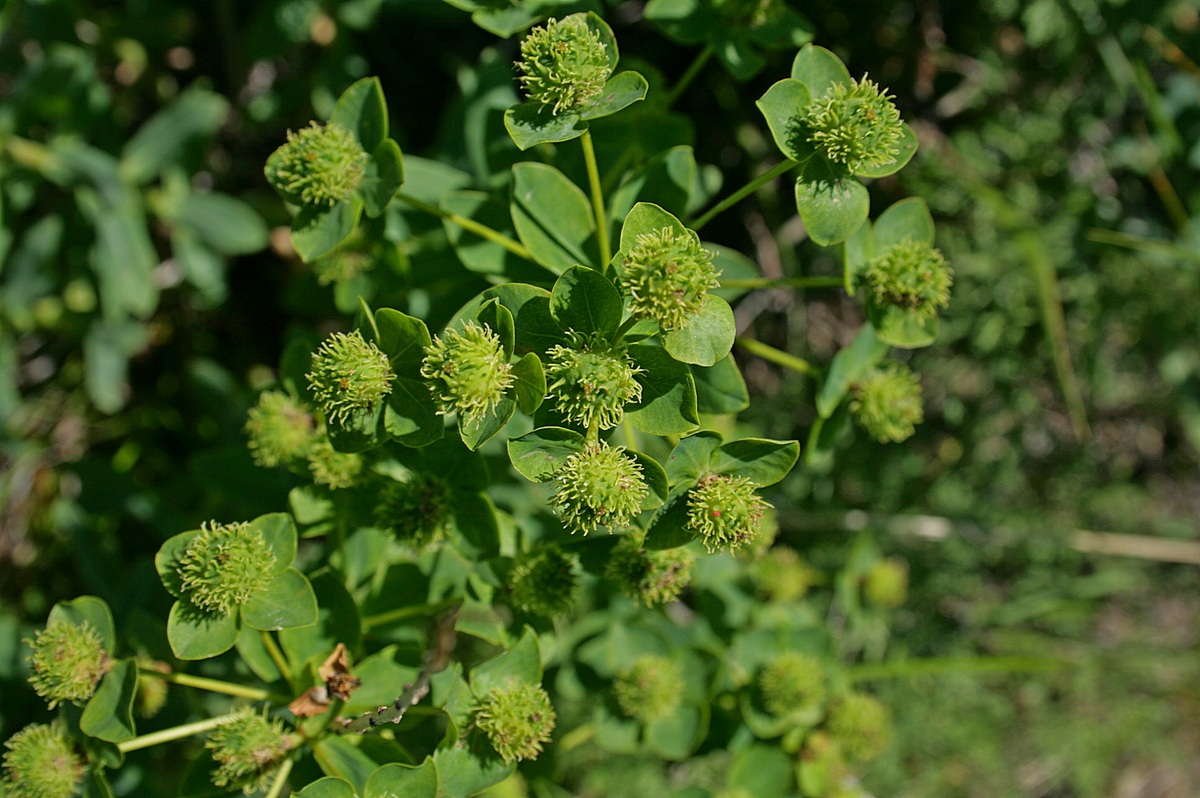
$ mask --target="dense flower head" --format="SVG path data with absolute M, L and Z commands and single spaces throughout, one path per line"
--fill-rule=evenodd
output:
M 766 707 L 772 714 L 782 717 L 796 711 L 823 702 L 825 695 L 825 679 L 821 661 L 812 656 L 797 652 L 788 652 L 777 657 L 762 670 L 758 683 Z
M 853 385 L 850 409 L 858 423 L 878 442 L 898 442 L 908 439 L 915 431 L 915 425 L 923 421 L 922 392 L 918 377 L 904 364 L 893 362 L 875 370 Z
M 364 458 L 358 453 L 339 452 L 335 449 L 327 436 L 321 435 L 310 447 L 306 458 L 311 477 L 316 484 L 325 486 L 332 490 L 338 490 L 350 487 L 358 481 L 364 469 Z
M 713 6 L 717 11 L 730 25 L 734 25 L 755 28 L 760 27 L 779 16 L 784 4 L 777 0 L 713 0 Z
M 752 541 L 760 534 L 763 519 L 770 505 L 756 493 L 754 485 L 747 478 L 722 475 L 711 475 L 701 480 L 687 495 L 688 522 L 687 527 L 700 537 L 709 553 L 722 549 L 733 550 Z
M 578 555 L 564 551 L 559 547 L 553 544 L 541 546 L 524 556 L 515 563 L 509 575 L 510 598 L 514 606 L 524 611 L 547 617 L 555 617 L 566 613 L 573 605 L 578 582 L 580 563 Z
M 901 606 L 907 597 L 908 581 L 908 567 L 901 559 L 884 559 L 874 563 L 868 570 L 864 580 L 864 593 L 869 602 L 877 606 L 890 609 Z
M 870 760 L 880 753 L 890 742 L 892 734 L 891 718 L 887 708 L 872 696 L 862 693 L 848 693 L 840 698 L 832 707 L 828 721 L 828 731 L 837 741 L 848 759 L 862 761 Z
M 38 695 L 48 700 L 51 709 L 63 701 L 80 702 L 92 697 L 99 681 L 108 668 L 110 661 L 99 632 L 87 621 L 78 624 L 55 618 L 29 642 L 34 650 L 29 659 L 32 669 L 30 681 Z
M 520 684 L 494 689 L 485 696 L 475 714 L 475 725 L 485 733 L 492 745 L 504 760 L 509 763 L 534 759 L 541 753 L 543 744 L 550 740 L 556 721 L 556 714 L 547 693 L 540 685 Z
M 241 787 L 245 795 L 249 795 L 264 788 L 271 777 L 295 742 L 279 720 L 270 720 L 251 707 L 245 707 L 215 729 L 205 743 L 218 767 L 212 773 L 213 783 L 218 787 Z
M 690 551 L 680 548 L 658 551 L 645 550 L 633 536 L 627 536 L 613 549 L 606 567 L 606 575 L 616 583 L 620 592 L 649 607 L 667 603 L 676 599 L 691 580 L 691 568 L 695 558 Z
M 594 444 L 570 456 L 554 478 L 557 489 L 551 501 L 564 525 L 571 531 L 589 532 L 599 527 L 619 528 L 628 525 L 640 511 L 642 503 L 649 492 L 640 464 L 621 447 Z
M 324 341 L 312 358 L 310 371 L 306 376 L 313 394 L 321 408 L 331 420 L 344 422 L 356 412 L 370 410 L 378 405 L 391 390 L 391 384 L 395 378 L 386 355 L 372 342 L 366 341 L 357 329 L 349 333 L 334 333 Z
M 522 75 L 519 79 L 528 99 L 532 102 L 551 108 L 555 114 L 576 109 L 601 94 L 612 70 L 607 49 L 598 32 L 588 27 L 584 15 L 578 14 L 559 20 L 550 18 L 544 26 L 534 28 L 520 45 L 521 58 L 516 64 Z
M 358 249 L 350 248 L 339 248 L 312 263 L 312 267 L 320 285 L 342 284 L 350 281 L 372 268 L 374 264 L 369 254 Z
M 871 260 L 859 277 L 859 284 L 868 294 L 870 300 L 879 306 L 895 306 L 916 313 L 923 318 L 932 318 L 949 304 L 952 270 L 940 251 L 927 242 L 906 237 Z
M 138 679 L 138 685 L 135 703 L 135 708 L 138 715 L 143 718 L 153 718 L 165 705 L 168 698 L 168 682 L 163 679 L 142 677 Z M 164 674 L 171 673 L 171 668 L 167 663 L 154 659 L 145 653 L 139 653 L 136 660 L 138 669 L 155 671 Z
M 635 377 L 640 372 L 622 348 L 614 348 L 601 336 L 574 335 L 571 346 L 555 345 L 548 350 L 546 368 L 547 392 L 556 402 L 559 412 L 568 420 L 590 429 L 594 423 L 598 429 L 609 429 L 621 422 L 625 405 L 641 401 L 642 387 Z
M 448 329 L 440 336 L 435 336 L 431 344 L 425 348 L 425 355 L 420 374 L 430 382 L 430 386 L 443 413 L 458 412 L 468 416 L 478 416 L 493 410 L 516 380 L 512 366 L 497 334 L 488 325 L 469 320 L 460 329 Z
M 351 132 L 337 124 L 313 124 L 296 132 L 289 131 L 286 143 L 276 150 L 268 161 L 265 172 L 270 184 L 288 199 L 305 206 L 330 207 L 347 199 L 358 188 L 365 173 L 368 157 Z
M 86 762 L 77 752 L 71 740 L 63 733 L 58 725 L 34 724 L 22 729 L 6 741 L 3 759 L 3 777 L 0 781 L 0 793 L 12 798 L 72 798 L 78 794 L 78 789 L 86 774 Z
M 452 523 L 451 503 L 452 499 L 449 488 L 443 480 L 430 474 L 415 473 L 402 480 L 391 480 L 379 491 L 379 500 L 375 510 L 375 520 L 380 527 L 392 530 L 399 539 L 419 550 L 436 544 L 448 538 Z
M 266 588 L 272 577 L 274 555 L 261 532 L 246 522 L 223 524 L 211 522 L 202 525 L 201 531 L 192 538 L 181 557 L 177 570 L 183 592 L 193 605 L 206 611 L 226 614 L 243 605 L 254 595 Z
M 863 80 L 834 83 L 822 96 L 813 98 L 802 114 L 801 127 L 805 136 L 828 160 L 842 165 L 852 175 L 864 168 L 883 166 L 897 160 L 903 129 L 901 118 L 890 96 L 875 83 L 864 76 Z
M 274 467 L 304 456 L 311 442 L 314 430 L 314 419 L 303 404 L 285 393 L 277 391 L 266 391 L 260 395 L 258 403 L 248 411 L 248 417 L 244 429 L 248 437 L 248 447 L 255 464 L 265 467 Z
M 614 684 L 614 691 L 618 705 L 625 715 L 645 723 L 650 723 L 669 717 L 679 705 L 684 685 L 682 673 L 678 663 L 666 657 L 655 655 L 645 655 L 638 658 L 631 667 L 619 676 Z
M 760 556 L 751 566 L 751 573 L 760 593 L 771 600 L 782 601 L 793 601 L 803 597 L 815 581 L 816 573 L 794 549 L 780 546 L 772 548 Z
M 625 252 L 621 287 L 629 297 L 629 311 L 634 317 L 656 321 L 666 332 L 679 329 L 699 310 L 708 291 L 718 286 L 719 273 L 712 264 L 714 254 L 700 245 L 695 235 L 687 231 L 682 233 L 670 227 L 664 227 L 650 232 L 637 235 L 634 245 Z

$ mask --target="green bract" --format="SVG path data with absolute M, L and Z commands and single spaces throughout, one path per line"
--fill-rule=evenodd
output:
M 364 175 L 368 156 L 350 131 L 334 123 L 322 125 L 315 122 L 297 132 L 288 132 L 287 142 L 278 149 L 268 162 L 266 169 L 266 178 L 280 194 L 290 201 L 303 206 L 331 207 L 349 198 L 358 188 Z
M 733 550 L 751 542 L 760 534 L 763 518 L 770 505 L 756 493 L 754 484 L 745 477 L 712 475 L 701 479 L 687 495 L 688 528 L 701 539 L 707 550 L 711 552 L 721 549 Z
M 547 693 L 539 684 L 521 684 L 516 686 L 495 688 L 484 697 L 475 715 L 475 724 L 482 731 L 506 763 L 534 759 L 541 753 L 543 744 L 549 741 L 556 722 L 556 714 Z
M 33 671 L 30 680 L 38 695 L 48 700 L 51 708 L 64 701 L 79 702 L 90 698 L 109 665 L 109 658 L 99 632 L 87 621 L 77 624 L 64 620 L 52 619 L 43 630 L 39 631 L 33 641 L 26 641 L 32 645 L 33 653 L 29 659 Z
M 304 456 L 312 440 L 314 429 L 314 420 L 303 404 L 284 393 L 276 391 L 266 391 L 260 395 L 257 405 L 249 410 L 244 430 L 248 437 L 248 447 L 256 464 L 266 467 L 274 467 Z
M 624 714 L 643 723 L 651 723 L 665 718 L 672 714 L 680 702 L 684 684 L 678 663 L 665 657 L 647 654 L 637 659 L 630 668 L 619 676 L 613 687 L 619 707 Z
M 853 385 L 850 407 L 856 419 L 872 437 L 881 442 L 899 442 L 905 440 L 915 432 L 915 425 L 923 421 L 922 394 L 919 378 L 904 364 L 892 362 L 870 372 Z
M 626 406 L 641 400 L 642 386 L 635 378 L 641 370 L 637 368 L 622 347 L 612 347 L 601 334 L 591 336 L 573 335 L 570 346 L 557 345 L 548 349 L 545 370 L 548 393 L 565 419 L 589 429 L 594 425 L 601 430 L 609 429 L 620 423 Z
M 456 412 L 469 416 L 478 416 L 493 410 L 515 382 L 513 368 L 497 333 L 487 325 L 468 320 L 460 330 L 448 329 L 440 337 L 435 336 L 431 345 L 425 347 L 425 357 L 419 373 L 431 383 L 430 387 L 443 413 Z
M 5 744 L 6 751 L 3 757 L 4 776 L 0 783 L 0 787 L 9 798 L 74 798 L 86 772 L 86 763 L 76 751 L 71 739 L 65 735 L 57 725 L 33 724 L 17 732 Z
M 374 343 L 366 341 L 357 329 L 349 333 L 335 333 L 325 340 L 312 358 L 311 369 L 306 376 L 310 388 L 320 407 L 329 419 L 338 422 L 346 422 L 353 414 L 372 410 L 386 397 L 395 378 L 386 356 Z
M 612 64 L 599 32 L 589 27 L 584 16 L 580 14 L 558 20 L 551 18 L 544 26 L 536 28 L 527 35 L 520 45 L 521 58 L 516 65 L 522 73 L 520 81 L 529 100 L 538 104 L 551 107 L 554 113 L 574 109 L 599 95 L 612 72 Z
M 668 226 L 650 232 L 637 235 L 635 244 L 624 251 L 623 273 L 620 285 L 629 295 L 629 312 L 636 317 L 655 321 L 667 332 L 679 329 L 700 310 L 706 293 L 719 285 L 719 273 L 712 265 L 713 253 L 702 246 L 694 233 L 685 230 L 682 234 Z
M 246 603 L 250 597 L 263 590 L 272 578 L 271 568 L 273 556 L 261 532 L 246 523 L 219 524 L 215 522 L 202 524 L 200 533 L 191 540 L 181 558 L 178 567 L 181 588 L 194 606 L 208 611 L 226 613 Z
M 282 723 L 277 720 L 269 720 L 253 708 L 244 707 L 213 731 L 205 743 L 217 765 L 212 774 L 212 781 L 218 787 L 240 787 L 247 796 L 265 788 L 270 778 L 294 744 L 294 740 L 287 734 Z
M 548 617 L 559 616 L 569 611 L 574 603 L 578 583 L 579 559 L 576 554 L 564 552 L 555 544 L 539 547 L 516 562 L 509 575 L 510 598 L 514 606 L 524 611 Z
M 617 528 L 627 526 L 640 511 L 649 491 L 643 473 L 643 467 L 636 459 L 626 454 L 624 448 L 596 444 L 570 456 L 553 478 L 557 489 L 551 501 L 564 525 L 572 532 L 579 531 L 585 534 L 600 527 Z

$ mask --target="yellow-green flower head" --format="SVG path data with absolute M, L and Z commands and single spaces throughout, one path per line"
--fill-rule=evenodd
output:
M 168 682 L 158 678 L 138 678 L 138 687 L 135 706 L 138 715 L 143 718 L 152 718 L 164 707 L 168 698 Z M 143 653 L 139 653 L 136 660 L 138 669 L 151 670 L 166 674 L 171 672 L 170 666 Z
M 580 566 L 578 555 L 565 552 L 556 545 L 540 546 L 533 552 L 527 554 L 515 563 L 509 575 L 510 598 L 514 606 L 524 611 L 547 617 L 555 617 L 567 613 L 574 604 Z
M 779 15 L 783 5 L 777 0 L 713 0 L 713 6 L 721 16 L 730 25 L 736 25 L 744 27 L 759 28 Z
M 885 706 L 871 696 L 863 693 L 849 693 L 844 696 L 832 707 L 828 721 L 828 731 L 837 741 L 848 759 L 860 761 L 870 760 L 884 750 L 891 741 L 892 729 L 890 714 Z
M 255 464 L 265 467 L 274 467 L 304 456 L 312 440 L 314 429 L 314 419 L 303 404 L 284 393 L 276 391 L 268 391 L 261 394 L 257 404 L 248 411 L 248 417 L 244 429 L 248 437 L 248 447 Z
M 430 387 L 443 413 L 456 411 L 467 416 L 478 416 L 493 410 L 515 381 L 512 366 L 497 334 L 487 325 L 468 320 L 461 329 L 447 329 L 440 337 L 435 336 L 430 346 L 424 347 L 426 356 L 421 367 L 421 375 L 430 382 Z
M 297 132 L 289 131 L 286 143 L 276 150 L 268 160 L 265 170 L 267 180 L 284 198 L 299 205 L 313 207 L 331 207 L 347 199 L 358 188 L 365 173 L 368 156 L 350 131 L 336 124 L 321 125 L 315 122 Z
M 719 285 L 719 272 L 711 265 L 715 254 L 701 246 L 695 234 L 689 231 L 680 232 L 670 227 L 663 227 L 651 232 L 637 235 L 634 245 L 625 252 L 621 287 L 628 296 L 630 313 L 636 318 L 655 321 L 667 332 L 678 329 L 700 310 L 706 293 Z
M 312 479 L 316 484 L 323 485 L 332 490 L 338 490 L 350 487 L 357 482 L 364 469 L 364 460 L 360 454 L 341 452 L 334 449 L 328 437 L 321 434 L 310 447 L 307 456 L 307 462 Z
M 869 262 L 866 269 L 859 275 L 859 284 L 867 292 L 871 301 L 880 306 L 896 306 L 913 312 L 924 318 L 932 318 L 949 304 L 952 270 L 940 251 L 928 243 L 906 237 Z
M 274 555 L 260 531 L 251 527 L 247 522 L 220 524 L 215 521 L 201 525 L 201 530 L 188 544 L 177 568 L 182 590 L 189 601 L 198 608 L 210 612 L 227 614 L 246 603 L 251 597 L 266 588 L 272 577 Z
M 588 27 L 583 14 L 569 16 L 560 21 L 552 18 L 543 26 L 534 28 L 520 45 L 521 58 L 516 64 L 522 75 L 519 79 L 529 101 L 551 108 L 555 114 L 576 109 L 600 95 L 612 72 L 606 47 L 598 32 Z
M 915 433 L 915 425 L 923 422 L 922 391 L 918 377 L 904 364 L 893 362 L 875 370 L 853 386 L 850 409 L 858 423 L 878 442 L 902 442 Z
M 414 473 L 405 480 L 390 480 L 379 494 L 379 502 L 375 509 L 376 523 L 383 528 L 390 528 L 400 540 L 418 549 L 423 549 L 444 541 L 450 534 L 452 522 L 450 489 L 442 480 L 430 474 Z
M 556 402 L 559 412 L 568 420 L 590 429 L 594 423 L 598 429 L 610 429 L 621 422 L 625 405 L 641 401 L 642 387 L 635 377 L 640 372 L 622 348 L 614 348 L 600 335 L 591 336 L 571 335 L 571 346 L 555 345 L 548 350 L 546 367 L 547 392 Z
M 756 493 L 754 485 L 747 478 L 722 475 L 711 475 L 701 480 L 687 495 L 688 521 L 686 527 L 700 537 L 709 553 L 722 549 L 732 551 L 752 541 L 761 533 L 764 516 L 771 506 Z
M 306 376 L 314 396 L 327 417 L 343 423 L 355 413 L 373 409 L 391 392 L 391 384 L 395 378 L 386 355 L 372 342 L 366 341 L 357 329 L 349 333 L 334 333 L 324 341 L 312 358 L 310 371 Z
M 908 567 L 901 559 L 886 559 L 875 562 L 865 575 L 864 592 L 868 601 L 877 606 L 889 609 L 898 607 L 903 604 L 907 596 L 908 582 Z
M 616 583 L 621 593 L 634 599 L 644 606 L 650 607 L 667 603 L 676 599 L 691 580 L 691 568 L 695 558 L 690 551 L 680 548 L 658 551 L 650 551 L 642 548 L 636 539 L 628 535 L 614 548 L 606 567 L 606 576 Z
M 812 656 L 796 652 L 789 652 L 775 658 L 760 674 L 758 684 L 766 707 L 772 714 L 781 717 L 821 702 L 825 699 L 825 677 L 821 661 Z
M 564 525 L 572 532 L 580 531 L 585 534 L 599 527 L 620 528 L 628 525 L 639 512 L 649 490 L 644 478 L 641 465 L 632 457 L 625 454 L 625 448 L 596 444 L 570 456 L 554 478 L 557 489 L 551 501 Z
M 6 751 L 3 757 L 4 778 L 0 780 L 0 793 L 12 798 L 72 798 L 78 795 L 78 789 L 86 774 L 86 762 L 77 752 L 72 742 L 57 725 L 32 724 L 19 731 L 5 743 Z
M 684 686 L 682 672 L 677 662 L 666 657 L 654 655 L 645 655 L 638 658 L 630 668 L 618 677 L 614 684 L 614 691 L 618 705 L 624 714 L 643 723 L 651 723 L 669 717 L 679 705 Z
M 511 763 L 523 760 L 534 760 L 541 753 L 543 744 L 550 740 L 556 721 L 556 714 L 548 695 L 540 685 L 522 684 L 513 686 L 496 688 L 485 696 L 475 714 L 475 725 L 485 733 L 492 745 L 505 761 Z
M 814 583 L 816 574 L 804 561 L 795 550 L 785 547 L 775 547 L 766 552 L 751 565 L 751 572 L 760 593 L 771 600 L 788 602 L 802 598 Z
M 78 625 L 65 620 L 54 619 L 31 640 L 24 641 L 32 646 L 33 652 L 29 659 L 32 669 L 30 681 L 38 695 L 46 699 L 52 709 L 63 701 L 81 702 L 91 697 L 99 681 L 109 667 L 110 661 L 99 632 L 89 623 L 85 621 Z
M 218 767 L 212 772 L 212 781 L 218 787 L 240 787 L 246 796 L 263 789 L 295 743 L 279 720 L 270 720 L 252 708 L 245 707 L 214 730 L 205 743 Z
M 317 277 L 319 284 L 323 285 L 347 283 L 369 270 L 373 267 L 372 259 L 367 253 L 357 249 L 348 248 L 336 250 L 325 256 L 319 258 L 311 265 Z
M 882 166 L 895 162 L 899 154 L 899 143 L 903 134 L 903 123 L 890 95 L 865 76 L 862 80 L 835 84 L 823 95 L 813 99 L 803 112 L 800 122 L 806 138 L 830 161 L 843 165 L 850 174 L 856 174 L 860 169 Z

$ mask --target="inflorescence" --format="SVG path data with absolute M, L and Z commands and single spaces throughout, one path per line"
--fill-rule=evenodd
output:
M 458 412 L 469 417 L 482 415 L 493 410 L 516 380 L 509 358 L 502 345 L 498 334 L 485 324 L 467 320 L 461 330 L 447 329 L 440 337 L 435 336 L 431 344 L 425 348 L 425 355 L 420 374 L 431 383 L 431 389 L 443 413 Z
M 366 170 L 368 156 L 350 131 L 336 124 L 313 124 L 296 132 L 289 131 L 286 143 L 277 150 L 268 161 L 265 172 L 268 180 L 284 197 L 303 206 L 320 207 L 331 207 L 347 199 L 357 190 Z
M 609 55 L 599 33 L 588 26 L 583 14 L 558 20 L 551 18 L 544 26 L 534 28 L 520 45 L 521 58 L 516 65 L 522 73 L 520 81 L 528 99 L 532 102 L 551 108 L 555 114 L 576 109 L 601 94 L 612 71 Z
M 802 114 L 801 125 L 806 137 L 828 160 L 841 165 L 852 175 L 862 169 L 883 166 L 897 160 L 903 128 L 901 118 L 890 96 L 875 83 L 865 76 L 862 80 L 833 84 L 825 94 L 812 100 Z
M 635 244 L 625 251 L 621 287 L 629 297 L 629 311 L 634 317 L 656 321 L 664 331 L 672 331 L 680 328 L 700 310 L 706 293 L 719 285 L 719 273 L 712 264 L 714 254 L 702 246 L 694 233 L 664 227 L 636 236 Z

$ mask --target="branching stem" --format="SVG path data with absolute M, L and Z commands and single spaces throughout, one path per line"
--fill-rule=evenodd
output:
M 138 668 L 138 674 L 144 678 L 156 678 L 166 682 L 222 694 L 245 698 L 256 701 L 288 700 L 263 689 L 244 686 L 225 681 L 191 675 L 184 673 L 158 671 L 152 668 Z
M 697 219 L 688 225 L 694 232 L 699 230 L 717 215 L 732 206 L 764 185 L 797 166 L 799 162 L 786 158 L 783 162 L 753 179 L 740 189 L 727 197 Z
M 735 342 L 748 351 L 764 359 L 806 375 L 816 374 L 818 369 L 807 361 L 757 340 L 742 337 L 738 337 Z
M 394 197 L 418 210 L 435 216 L 496 244 L 517 256 L 536 263 L 531 252 L 522 244 L 488 226 L 469 218 L 434 205 L 402 192 L 398 192 Z
M 181 725 L 139 736 L 116 745 L 118 750 L 124 753 L 135 751 L 209 731 L 218 727 L 239 714 L 237 711 L 199 721 Z

